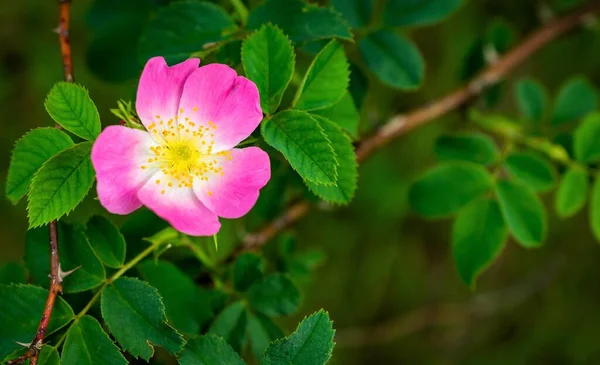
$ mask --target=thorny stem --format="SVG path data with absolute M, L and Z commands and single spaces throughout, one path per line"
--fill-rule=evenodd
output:
M 434 102 L 414 110 L 406 114 L 394 116 L 373 134 L 363 139 L 358 145 L 356 152 L 358 162 L 364 161 L 374 152 L 397 138 L 418 127 L 426 124 L 460 107 L 475 97 L 479 96 L 483 91 L 499 82 L 516 67 L 525 61 L 534 53 L 553 40 L 582 24 L 591 16 L 600 9 L 600 1 L 595 1 L 571 14 L 548 23 L 532 34 L 521 43 L 496 61 L 464 86 Z M 256 232 L 250 233 L 244 238 L 236 254 L 242 251 L 255 250 L 261 247 L 274 237 L 282 230 L 297 221 L 308 213 L 312 205 L 304 199 L 291 205 L 278 217 Z

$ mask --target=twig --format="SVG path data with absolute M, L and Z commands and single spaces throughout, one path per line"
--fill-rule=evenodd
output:
M 58 295 L 62 293 L 63 287 L 63 280 L 69 273 L 62 272 L 60 265 L 60 260 L 58 243 L 59 241 L 57 220 L 53 220 L 49 225 L 50 273 L 50 287 L 44 310 L 33 340 L 28 346 L 27 351 L 20 357 L 7 363 L 8 365 L 17 364 L 23 364 L 28 358 L 30 361 L 30 365 L 37 365 L 40 352 L 43 346 L 46 333 L 54 307 Z M 58 0 L 59 6 L 59 25 L 57 30 L 62 58 L 64 76 L 64 80 L 68 82 L 74 82 L 72 65 L 71 48 L 69 36 L 70 10 L 71 0 Z
M 360 142 L 356 151 L 358 162 L 364 161 L 374 152 L 393 140 L 420 126 L 432 121 L 460 107 L 473 98 L 481 94 L 484 90 L 497 83 L 517 66 L 523 62 L 539 49 L 559 36 L 564 34 L 586 21 L 589 16 L 600 10 L 600 1 L 593 1 L 592 3 L 574 13 L 558 19 L 547 24 L 532 34 L 521 43 L 503 56 L 463 87 L 434 102 L 403 115 L 397 115 L 393 117 L 373 134 Z M 256 232 L 249 233 L 243 240 L 238 251 L 255 250 L 261 247 L 283 229 L 292 224 L 307 214 L 311 207 L 310 203 L 306 201 L 300 201 L 289 206 L 283 214 Z

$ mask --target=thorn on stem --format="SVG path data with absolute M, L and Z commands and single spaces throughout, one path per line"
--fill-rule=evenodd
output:
M 62 283 L 65 278 L 80 268 L 82 266 L 79 266 L 71 270 L 66 272 L 62 271 L 62 269 L 60 265 L 59 264 L 58 276 L 59 282 Z

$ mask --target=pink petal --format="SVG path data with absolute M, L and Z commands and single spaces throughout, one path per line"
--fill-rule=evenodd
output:
M 162 132 L 161 120 L 165 126 L 169 119 L 173 119 L 175 126 L 177 122 L 176 117 L 180 99 L 182 94 L 185 81 L 192 72 L 198 69 L 200 60 L 196 58 L 192 58 L 171 67 L 167 65 L 163 57 L 154 57 L 147 62 L 141 75 L 137 91 L 136 108 L 138 114 L 142 122 L 147 129 L 155 122 L 158 132 Z
M 223 168 L 223 174 L 217 173 L 208 175 L 208 182 L 197 179 L 194 182 L 194 191 L 205 206 L 219 216 L 234 219 L 245 215 L 254 205 L 258 198 L 260 189 L 265 186 L 270 178 L 270 161 L 267 153 L 256 146 L 243 149 L 232 149 L 229 156 L 221 156 L 214 158 L 219 162 L 215 165 Z
M 159 216 L 167 221 L 176 229 L 185 234 L 196 236 L 210 236 L 216 234 L 220 228 L 220 224 L 217 215 L 206 208 L 198 199 L 194 193 L 192 188 L 181 188 L 177 187 L 177 181 L 170 178 L 159 171 L 139 190 L 138 195 L 139 200 L 151 210 Z M 170 181 L 174 186 L 170 187 L 167 185 Z
M 210 126 L 214 137 L 208 141 L 214 140 L 213 153 L 230 149 L 249 136 L 256 128 L 262 119 L 259 94 L 256 85 L 251 81 L 241 76 L 237 76 L 237 72 L 225 64 L 209 64 L 198 69 L 191 74 L 186 81 L 179 107 L 184 112 L 182 116 L 201 126 Z M 213 131 L 212 126 L 217 126 Z M 214 125 L 208 125 L 210 121 Z
M 116 214 L 129 214 L 143 205 L 137 197 L 137 192 L 148 180 L 155 171 L 150 168 L 143 169 L 141 168 L 150 156 L 150 147 L 157 144 L 148 133 L 143 131 L 120 126 L 110 126 L 105 128 L 96 140 L 91 151 L 91 160 L 96 171 L 98 199 L 109 212 Z

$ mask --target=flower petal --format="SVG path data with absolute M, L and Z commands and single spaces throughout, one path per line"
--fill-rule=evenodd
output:
M 163 57 L 154 57 L 147 62 L 141 75 L 137 91 L 136 106 L 137 113 L 145 127 L 149 130 L 151 125 L 155 123 L 157 127 L 157 132 L 162 132 L 162 126 L 166 126 L 168 119 L 172 119 L 176 128 L 176 119 L 179 103 L 183 90 L 184 84 L 189 75 L 198 69 L 200 60 L 196 58 L 192 58 L 171 67 L 167 65 Z M 159 124 L 163 120 L 163 125 Z
M 222 174 L 212 174 L 206 182 L 197 178 L 194 182 L 194 190 L 199 199 L 209 209 L 219 216 L 234 219 L 245 215 L 254 205 L 258 198 L 260 189 L 265 186 L 270 178 L 270 161 L 267 153 L 256 146 L 243 149 L 231 149 L 229 156 L 221 156 L 217 157 L 219 167 L 222 167 Z
M 91 159 L 96 173 L 98 198 L 102 205 L 110 212 L 116 214 L 128 214 L 139 208 L 142 204 L 137 197 L 137 192 L 148 180 L 155 171 L 150 168 L 143 169 L 141 168 L 150 156 L 150 146 L 156 146 L 156 143 L 148 133 L 143 131 L 120 126 L 110 126 L 105 128 L 96 140 L 91 151 Z
M 186 81 L 180 103 L 180 113 L 183 109 L 182 116 L 201 126 L 209 127 L 214 136 L 207 142 L 215 141 L 212 153 L 228 150 L 234 147 L 240 142 L 249 136 L 257 127 L 262 119 L 259 94 L 256 85 L 251 81 L 241 76 L 237 76 L 237 72 L 225 64 L 209 64 L 198 69 L 191 74 Z
M 165 175 L 160 171 L 154 174 L 151 178 L 138 192 L 138 197 L 142 203 L 159 216 L 167 221 L 176 229 L 185 234 L 196 236 L 210 236 L 216 234 L 220 228 L 220 224 L 217 215 L 212 212 L 203 205 L 198 199 L 191 188 L 182 187 L 182 188 L 177 187 L 176 181 Z M 168 183 L 175 185 L 169 188 Z

